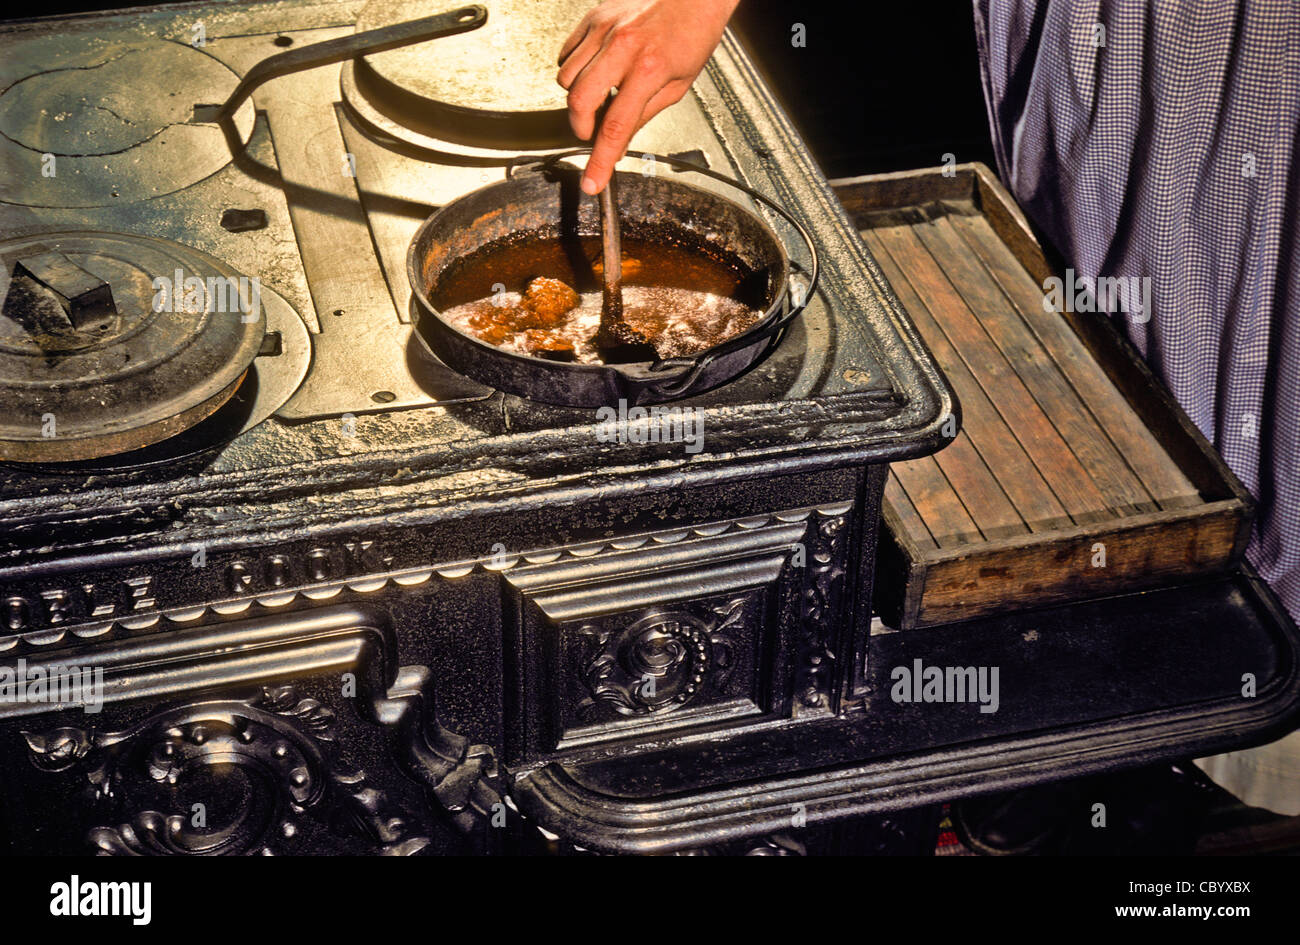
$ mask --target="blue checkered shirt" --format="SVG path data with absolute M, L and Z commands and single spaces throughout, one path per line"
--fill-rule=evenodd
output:
M 1114 316 L 1202 432 L 1259 501 L 1259 515 L 1248 557 L 1300 621 L 1300 218 L 1300 167 L 1296 163 L 1300 118 L 1300 2 L 1293 0 L 974 0 L 977 37 L 999 173 L 1026 212 L 1081 276 L 1150 277 L 1150 321 Z

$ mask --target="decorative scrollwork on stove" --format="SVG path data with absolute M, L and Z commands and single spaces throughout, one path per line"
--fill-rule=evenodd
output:
M 722 690 L 733 667 L 734 641 L 724 632 L 739 621 L 745 601 L 736 599 L 712 610 L 718 619 L 708 622 L 685 611 L 654 611 L 620 630 L 585 627 L 582 631 L 592 642 L 583 677 L 590 694 L 579 704 L 579 711 L 588 716 L 598 704 L 607 704 L 621 715 L 636 716 L 664 712 L 686 705 L 707 686 Z
M 443 817 L 467 835 L 504 809 L 493 750 L 446 729 L 438 720 L 433 679 L 426 666 L 395 664 L 396 634 L 382 611 L 334 604 L 314 610 L 192 628 L 168 634 L 165 649 L 151 648 L 138 660 L 121 641 L 107 640 L 83 655 L 106 664 L 105 688 L 150 692 L 178 699 L 125 730 L 113 732 L 68 726 L 24 733 L 33 766 L 49 773 L 85 770 L 95 802 L 91 822 L 119 835 L 95 834 L 96 847 L 120 852 L 235 852 L 261 849 L 255 841 L 264 834 L 269 850 L 336 845 L 338 835 L 360 836 L 382 853 L 410 853 L 433 844 L 417 830 L 436 829 Z M 278 673 L 308 677 L 347 670 L 354 672 L 357 691 L 350 701 L 359 721 L 382 729 L 395 762 L 426 791 L 426 800 L 403 797 L 420 819 L 408 816 L 362 772 L 348 767 L 335 743 L 335 719 L 328 706 L 298 696 L 292 686 L 250 690 L 257 675 L 241 654 L 230 655 L 229 639 L 238 636 L 258 640 L 258 656 Z M 174 820 L 192 813 L 180 795 L 207 786 L 209 794 L 244 799 L 226 809 L 201 797 L 208 827 Z M 200 678 L 208 688 L 236 693 L 233 697 L 197 696 L 185 683 Z M 386 781 L 394 797 L 405 792 Z M 215 822 L 231 829 L 219 837 Z
M 508 798 L 494 784 L 499 775 L 495 754 L 490 746 L 472 744 L 465 738 L 443 727 L 436 716 L 429 670 L 420 666 L 402 667 L 396 681 L 384 698 L 374 701 L 375 717 L 394 732 L 396 752 L 406 771 L 426 788 L 434 803 L 448 815 L 459 830 L 468 833 L 493 816 L 514 817 L 506 802 Z
M 311 698 L 300 698 L 292 686 L 266 687 L 248 698 L 205 702 L 165 709 L 120 732 L 101 732 L 64 726 L 45 733 L 24 733 L 32 762 L 45 772 L 84 768 L 96 825 L 88 831 L 87 841 L 103 855 L 178 855 L 294 852 L 300 832 L 339 824 L 371 841 L 380 853 L 414 853 L 430 842 L 413 829 L 414 820 L 368 782 L 364 773 L 339 761 L 333 710 Z
M 83 729 L 72 727 L 61 727 L 42 733 L 23 733 L 27 743 L 31 760 L 38 769 L 48 772 L 58 772 L 66 770 L 79 763 L 92 750 L 91 733 Z
M 836 657 L 831 646 L 834 622 L 831 618 L 838 613 L 837 604 L 846 573 L 844 566 L 844 549 L 846 518 L 844 514 L 832 514 L 819 510 L 812 530 L 809 554 L 809 576 L 803 592 L 802 630 L 796 689 L 796 697 L 801 705 L 812 710 L 830 707 L 832 700 L 831 688 Z

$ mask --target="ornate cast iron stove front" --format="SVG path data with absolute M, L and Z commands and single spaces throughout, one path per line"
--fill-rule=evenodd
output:
M 349 34 L 359 19 L 403 16 L 351 2 L 195 5 L 4 26 L 2 246 L 49 233 L 134 234 L 198 249 L 238 274 L 259 277 L 271 337 L 231 402 L 184 434 L 115 457 L 5 466 L 0 472 L 0 585 L 6 665 L 36 674 L 58 664 L 102 672 L 104 707 L 98 714 L 34 701 L 1 704 L 5 838 L 11 850 L 34 852 L 454 852 L 530 848 L 562 832 L 589 849 L 686 849 L 771 834 L 795 807 L 753 812 L 720 826 L 689 813 L 601 825 L 600 805 L 556 799 L 571 765 L 751 733 L 798 731 L 861 709 L 875 534 L 885 461 L 934 449 L 953 399 L 862 251 L 826 183 L 730 37 L 686 101 L 648 126 L 635 145 L 650 152 L 689 153 L 774 195 L 810 224 L 829 265 L 818 296 L 772 356 L 734 382 L 675 406 L 697 410 L 697 445 L 604 436 L 594 411 L 543 406 L 482 388 L 431 359 L 412 338 L 403 253 L 417 224 L 438 206 L 491 180 L 520 149 L 393 122 L 390 99 L 367 99 L 365 62 L 273 79 L 235 117 L 244 148 L 236 159 L 215 127 L 190 121 L 192 103 L 221 101 L 251 64 L 284 48 Z M 42 154 L 55 153 L 56 177 L 40 175 Z M 439 12 L 427 2 L 404 15 Z
M 611 435 L 592 411 L 543 406 L 482 388 L 431 359 L 412 338 L 404 253 L 413 231 L 433 209 L 496 178 L 519 148 L 484 142 L 505 117 L 489 110 L 473 128 L 418 128 L 384 92 L 403 71 L 351 63 L 285 76 L 262 86 L 236 116 L 237 156 L 215 126 L 191 121 L 194 103 L 221 101 L 249 66 L 275 52 L 439 6 L 296 1 L 250 5 L 215 3 L 6 24 L 0 30 L 0 254 L 56 233 L 80 233 L 79 266 L 92 269 L 128 236 L 260 279 L 267 340 L 231 399 L 192 429 L 116 457 L 5 465 L 0 471 L 0 672 L 65 679 L 73 666 L 101 684 L 102 712 L 31 698 L 0 701 L 0 832 L 11 852 L 467 852 L 528 850 L 808 852 L 848 842 L 826 824 L 1032 776 L 1047 750 L 1016 732 L 1069 721 L 1078 709 L 1054 696 L 992 719 L 947 706 L 923 717 L 886 699 L 889 665 L 912 659 L 973 661 L 957 644 L 977 639 L 1033 700 L 1040 671 L 1017 655 L 1028 630 L 1011 620 L 962 635 L 871 633 L 873 556 L 885 463 L 937 449 L 955 402 L 816 167 L 735 42 L 728 36 L 687 99 L 651 123 L 634 144 L 648 152 L 687 152 L 773 196 L 810 225 L 826 266 L 818 294 L 775 352 L 740 378 L 687 402 L 703 436 L 693 444 Z M 1102 732 L 1077 731 L 1076 770 L 1112 764 L 1146 750 L 1143 731 Z M 1264 702 L 1183 739 L 1205 747 L 1234 724 L 1263 725 Z M 5 417 L 6 430 L 43 421 L 36 415 Z M 979 745 L 1000 736 L 1001 755 Z

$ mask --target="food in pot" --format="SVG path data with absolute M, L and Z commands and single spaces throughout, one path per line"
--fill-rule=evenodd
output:
M 580 297 L 574 289 L 558 279 L 541 276 L 530 279 L 523 293 L 520 307 L 537 328 L 554 328 L 561 324 L 565 315 L 579 305 Z
M 433 296 L 443 319 L 458 330 L 507 351 L 550 359 L 599 364 L 602 359 L 593 342 L 600 324 L 601 298 L 600 246 L 597 239 L 535 238 L 489 246 L 456 262 L 439 280 Z M 711 347 L 752 327 L 764 314 L 765 283 L 760 284 L 741 266 L 700 248 L 625 237 L 623 248 L 623 314 L 628 325 L 647 338 L 661 358 L 691 355 Z

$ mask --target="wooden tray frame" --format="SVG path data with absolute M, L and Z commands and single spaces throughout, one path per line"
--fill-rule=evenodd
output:
M 1204 504 L 1132 515 L 1097 525 L 1081 525 L 950 548 L 924 548 L 912 540 L 889 502 L 885 501 L 876 585 L 876 607 L 888 626 L 913 629 L 1071 600 L 1097 598 L 1225 572 L 1239 563 L 1250 537 L 1255 501 L 1119 330 L 1105 316 L 1067 311 L 1059 313 L 1170 457 L 1205 498 Z M 1028 222 L 992 170 L 980 162 L 946 168 L 930 168 L 831 181 L 847 213 L 859 226 L 868 214 L 949 200 L 973 203 L 999 238 L 1039 284 L 1065 268 L 1045 251 Z M 1078 566 L 1096 541 L 1106 543 L 1108 567 L 1092 570 Z M 1028 583 L 1019 576 L 1034 575 Z

